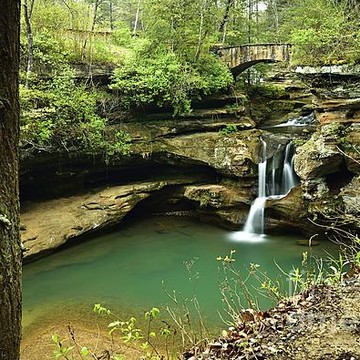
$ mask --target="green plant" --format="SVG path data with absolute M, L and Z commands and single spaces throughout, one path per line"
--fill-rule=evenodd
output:
M 324 0 L 294 0 L 284 13 L 284 21 L 280 29 L 283 36 L 287 38 L 289 42 L 295 44 L 293 57 L 292 61 L 297 64 L 308 65 L 335 64 L 345 62 L 357 62 L 360 54 L 356 45 L 359 28 L 353 16 L 349 16 L 350 10 L 343 4 L 346 2 L 335 1 L 331 2 Z
M 269 299 L 275 304 L 283 299 L 295 296 L 315 286 L 324 285 L 335 285 L 341 282 L 348 269 L 350 262 L 343 253 L 339 253 L 339 259 L 329 256 L 324 260 L 306 252 L 303 252 L 301 266 L 294 266 L 289 271 L 285 271 L 276 262 L 275 264 L 284 278 L 272 278 L 262 271 L 260 265 L 251 263 L 249 269 L 245 271 L 241 271 L 235 264 L 235 250 L 232 250 L 229 255 L 223 257 L 219 256 L 217 259 L 222 265 L 219 286 L 223 301 L 225 314 L 230 318 L 230 325 L 238 323 L 242 318 L 242 314 L 250 308 L 253 312 L 259 312 L 259 298 L 249 291 L 249 287 L 257 288 L 258 293 Z M 358 260 L 352 260 L 353 264 L 360 259 L 359 250 L 352 249 L 353 254 L 352 258 Z M 283 283 L 285 278 L 287 286 Z
M 120 319 L 108 309 L 99 304 L 95 304 L 94 308 L 94 312 L 100 315 L 104 315 L 112 317 L 114 320 L 107 325 L 110 330 L 108 334 L 112 335 L 116 332 L 120 332 L 121 338 L 125 344 L 131 344 L 137 346 L 142 352 L 144 356 L 144 359 L 155 360 L 164 359 L 164 356 L 161 354 L 154 341 L 158 337 L 165 339 L 166 345 L 166 353 L 167 359 L 171 359 L 172 355 L 169 354 L 168 346 L 168 339 L 171 333 L 169 326 L 161 327 L 157 332 L 153 327 L 153 322 L 160 316 L 160 310 L 155 307 L 145 312 L 144 317 L 147 322 L 146 331 L 140 329 L 137 325 L 137 320 L 135 317 L 131 317 L 126 321 Z M 115 354 L 112 356 L 120 356 L 119 354 Z
M 68 341 L 66 339 L 60 340 L 59 335 L 57 334 L 52 335 L 52 340 L 54 344 L 55 348 L 53 352 L 55 358 L 58 359 L 73 360 L 75 355 L 81 360 L 98 359 L 94 353 L 85 346 L 81 346 L 77 343 L 74 332 L 69 324 L 68 330 L 70 337 L 71 341 L 70 341 L 72 345 L 67 345 Z M 115 358 L 112 359 L 116 360 Z
M 274 85 L 262 84 L 258 85 L 252 85 L 247 88 L 247 92 L 248 96 L 252 97 L 256 97 L 269 99 L 273 100 L 280 99 L 284 98 L 286 95 L 285 89 L 282 87 Z
M 133 108 L 142 108 L 150 105 L 159 107 L 172 106 L 174 116 L 179 115 L 186 114 L 191 111 L 191 98 L 208 94 L 228 88 L 233 81 L 230 73 L 220 61 L 214 57 L 210 55 L 201 59 L 198 64 L 192 64 L 183 60 L 172 51 L 165 49 L 159 49 L 154 53 L 147 53 L 150 44 L 146 43 L 136 50 L 133 57 L 127 58 L 123 66 L 119 67 L 115 70 L 110 88 L 117 91 L 121 97 L 123 107 L 128 109 Z
M 326 284 L 330 284 L 330 285 L 339 283 L 342 281 L 348 270 L 349 261 L 348 261 L 344 255 L 340 252 L 337 259 L 333 257 L 329 256 L 328 259 L 328 268 L 327 275 L 325 281 Z M 356 257 L 354 259 L 356 262 Z
M 190 111 L 190 101 L 187 96 L 188 88 L 188 81 L 190 74 L 188 69 L 178 62 L 174 54 L 169 53 L 159 54 L 153 58 L 148 57 L 141 59 L 140 57 L 126 62 L 124 66 L 120 67 L 115 70 L 111 88 L 118 91 L 124 108 L 128 108 L 135 107 L 140 108 L 146 105 L 155 104 L 160 107 L 170 103 L 174 108 L 174 114 L 186 113 Z
M 184 262 L 188 276 L 189 281 L 190 293 L 186 296 L 173 290 L 171 292 L 166 289 L 163 281 L 164 292 L 171 301 L 171 305 L 164 306 L 167 313 L 172 321 L 174 330 L 181 335 L 182 350 L 191 348 L 199 349 L 199 347 L 204 346 L 208 343 L 209 333 L 204 321 L 199 301 L 196 294 L 199 274 L 195 267 L 198 258 L 194 258 Z
M 74 348 L 74 346 L 70 346 L 68 347 L 63 344 L 64 341 L 59 339 L 59 337 L 57 334 L 53 334 L 55 335 L 52 335 L 52 340 L 55 346 L 54 353 L 55 358 L 57 359 L 62 357 L 65 359 L 69 359 L 68 355 L 69 355 Z
M 21 126 L 21 146 L 29 151 L 33 149 L 51 152 L 61 152 L 93 154 L 102 156 L 107 163 L 114 157 L 128 154 L 130 147 L 130 138 L 128 134 L 120 130 L 113 133 L 106 128 L 107 120 L 97 114 L 97 103 L 100 98 L 101 93 L 86 88 L 82 85 L 77 85 L 74 81 L 73 71 L 65 65 L 63 70 L 55 75 L 51 80 L 39 82 L 36 87 L 28 88 L 20 85 L 20 98 L 22 107 Z
M 238 131 L 237 125 L 235 124 L 228 124 L 223 128 L 219 130 L 219 134 L 226 136 L 227 136 L 234 133 Z
M 219 288 L 224 306 L 223 310 L 230 321 L 223 318 L 224 322 L 232 326 L 240 321 L 242 317 L 242 311 L 249 308 L 254 309 L 259 309 L 259 307 L 256 299 L 249 289 L 249 284 L 251 277 L 258 269 L 259 265 L 255 264 L 251 264 L 251 268 L 249 272 L 245 272 L 245 276 L 235 265 L 235 260 L 234 255 L 237 251 L 231 250 L 229 255 L 223 256 L 218 256 L 217 259 L 221 264 L 219 280 Z

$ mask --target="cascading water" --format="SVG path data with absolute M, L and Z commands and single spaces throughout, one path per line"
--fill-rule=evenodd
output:
M 248 233 L 258 233 L 262 234 L 264 230 L 264 212 L 266 200 L 266 170 L 267 166 L 266 153 L 266 142 L 261 139 L 262 144 L 261 157 L 261 161 L 258 165 L 258 196 L 255 200 L 251 206 L 247 219 L 244 226 L 243 232 Z
M 292 154 L 291 156 L 291 143 L 288 143 L 285 150 L 284 162 L 283 166 L 282 181 L 282 190 L 280 195 L 284 194 L 284 195 L 288 193 L 292 188 L 296 186 L 297 182 L 297 178 L 295 173 L 293 169 L 293 165 L 294 158 Z
M 252 240 L 260 238 L 264 233 L 264 217 L 266 200 L 269 198 L 279 198 L 286 195 L 298 182 L 297 177 L 293 169 L 293 156 L 291 143 L 288 143 L 285 148 L 285 153 L 278 152 L 277 154 L 274 154 L 271 163 L 271 169 L 267 170 L 267 143 L 261 138 L 262 149 L 261 147 L 261 161 L 258 165 L 258 195 L 252 204 L 244 226 L 243 230 L 234 234 L 234 240 Z
M 314 124 L 316 120 L 315 117 L 314 113 L 310 113 L 310 114 L 303 116 L 301 116 L 291 119 L 284 123 L 276 125 L 275 127 L 294 127 L 292 126 L 298 127 L 296 126 L 301 127 L 306 126 Z

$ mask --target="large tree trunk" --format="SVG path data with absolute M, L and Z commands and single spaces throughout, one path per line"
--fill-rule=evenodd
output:
M 19 355 L 21 320 L 21 253 L 19 237 L 19 212 L 18 189 L 18 156 L 19 122 L 18 87 L 19 55 L 20 0 L 0 0 L 0 126 L 0 360 L 19 360 Z

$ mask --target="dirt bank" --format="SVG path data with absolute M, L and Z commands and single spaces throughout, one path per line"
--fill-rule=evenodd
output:
M 346 279 L 338 286 L 322 286 L 314 287 L 308 291 L 289 300 L 281 301 L 275 308 L 265 312 L 256 313 L 249 310 L 243 313 L 243 322 L 223 333 L 221 337 L 210 343 L 206 350 L 194 349 L 184 355 L 184 359 L 233 359 L 239 360 L 243 359 L 300 360 L 360 360 L 360 274 Z

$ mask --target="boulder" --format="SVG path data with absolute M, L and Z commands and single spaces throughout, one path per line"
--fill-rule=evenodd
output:
M 269 198 L 266 203 L 265 217 L 267 218 L 266 223 L 266 229 L 271 230 L 284 231 L 284 229 L 298 229 L 299 232 L 305 233 L 307 232 L 305 227 L 307 223 L 306 218 L 307 212 L 307 208 L 302 195 L 302 190 L 300 186 L 297 186 L 290 191 L 286 196 L 279 198 Z
M 243 190 L 240 192 L 237 188 L 221 185 L 208 184 L 210 185 L 190 185 L 185 187 L 184 192 L 184 197 L 190 200 L 194 201 L 198 203 L 200 208 L 205 208 L 210 207 L 218 209 L 220 208 L 239 207 L 243 206 L 245 204 L 249 204 L 251 197 L 251 192 L 248 190 L 247 192 Z
M 340 138 L 338 131 L 337 123 L 322 126 L 321 132 L 314 133 L 310 139 L 303 145 L 297 148 L 294 160 L 294 166 L 296 174 L 303 180 L 309 180 L 323 177 L 326 175 L 338 172 L 342 167 L 344 160 L 343 156 L 339 150 L 338 146 Z

